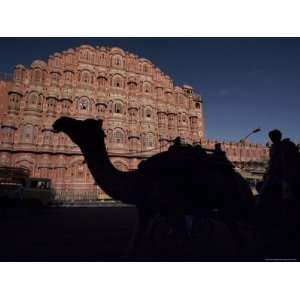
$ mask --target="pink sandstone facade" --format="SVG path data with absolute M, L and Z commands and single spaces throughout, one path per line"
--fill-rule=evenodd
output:
M 51 178 L 55 189 L 67 193 L 82 193 L 97 192 L 101 198 L 102 193 L 95 185 L 78 148 L 63 134 L 53 134 L 52 125 L 59 116 L 71 116 L 78 119 L 97 118 L 104 120 L 104 128 L 107 135 L 106 145 L 113 164 L 121 170 L 135 169 L 141 160 L 161 151 L 167 150 L 173 139 L 179 136 L 187 143 L 193 144 L 201 142 L 203 147 L 212 148 L 216 142 L 205 139 L 201 96 L 196 94 L 190 86 L 176 86 L 170 78 L 148 60 L 116 48 L 95 47 L 84 45 L 74 49 L 70 49 L 50 56 L 47 62 L 36 59 L 28 69 L 21 65 L 16 65 L 12 80 L 0 81 L 0 114 L 1 128 L 0 165 L 29 168 L 31 176 Z M 251 161 L 262 161 L 268 157 L 268 149 L 264 146 L 247 143 L 223 142 L 222 146 L 230 160 L 237 163 Z

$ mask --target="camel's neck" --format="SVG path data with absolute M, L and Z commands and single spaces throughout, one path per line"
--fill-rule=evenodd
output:
M 117 200 L 128 203 L 134 203 L 131 201 L 134 201 L 132 193 L 136 178 L 136 171 L 126 172 L 120 171 L 114 167 L 110 160 L 105 146 L 104 140 L 100 139 L 94 142 L 90 145 L 86 145 L 83 147 L 81 149 L 86 161 L 89 169 L 95 181 L 108 195 Z

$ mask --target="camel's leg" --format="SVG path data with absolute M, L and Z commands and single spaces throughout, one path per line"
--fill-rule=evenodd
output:
M 135 231 L 133 235 L 133 237 L 130 243 L 129 248 L 128 255 L 130 259 L 135 259 L 138 253 L 139 247 L 140 249 L 141 242 L 147 230 L 148 226 L 150 223 L 151 219 L 153 216 L 153 214 L 144 209 L 138 208 L 138 218 L 137 223 L 135 227 Z
M 175 235 L 177 234 L 179 236 L 185 240 L 190 238 L 190 233 L 186 219 L 186 216 L 183 214 L 176 213 L 170 216 L 169 217 L 170 224 L 174 231 Z
M 231 235 L 232 235 L 233 241 L 235 244 L 235 249 L 237 256 L 241 255 L 241 252 L 243 252 L 245 245 L 245 241 L 243 237 L 237 221 L 233 219 L 229 218 L 226 218 L 224 221 Z

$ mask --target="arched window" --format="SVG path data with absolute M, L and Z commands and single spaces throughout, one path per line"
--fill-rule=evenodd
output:
M 34 105 L 35 104 L 36 104 L 38 99 L 38 95 L 34 93 L 35 94 L 31 94 L 29 98 L 29 103 Z
M 121 56 L 117 55 L 116 54 L 113 58 L 113 65 L 120 68 L 121 67 L 123 66 L 123 60 Z
M 133 108 L 129 109 L 129 121 L 136 121 L 137 119 L 138 114 L 138 110 L 136 108 Z
M 53 72 L 52 74 L 51 72 L 51 81 L 52 85 L 58 86 L 57 85 L 59 84 L 59 80 L 60 76 L 58 73 Z
M 129 82 L 128 85 L 128 89 L 131 91 L 135 91 L 136 89 L 136 84 L 133 82 Z
M 59 133 L 58 140 L 58 146 L 64 146 L 66 145 L 66 141 L 67 141 L 66 137 L 64 133 Z
M 155 143 L 154 142 L 154 137 L 153 133 L 148 133 L 145 135 L 144 142 L 144 146 L 147 148 L 153 148 Z
M 14 79 L 17 81 L 22 80 L 22 72 L 24 72 L 20 69 L 16 69 L 14 73 Z
M 113 87 L 122 88 L 123 86 L 123 80 L 121 76 L 115 76 L 113 79 Z
M 52 145 L 52 132 L 48 130 L 46 130 L 44 131 L 43 140 L 43 144 L 46 145 Z
M 87 50 L 83 50 L 82 52 L 81 50 L 80 57 L 83 61 L 84 60 L 88 61 L 89 59 L 89 51 Z
M 57 102 L 55 98 L 48 98 L 47 101 L 47 111 L 52 113 L 56 113 L 56 108 Z
M 151 118 L 152 116 L 152 109 L 149 107 L 147 107 L 145 111 L 145 114 L 146 118 Z
M 159 112 L 158 114 L 158 118 L 159 122 L 164 123 L 166 120 L 166 113 L 162 112 Z
M 143 71 L 144 73 L 148 73 L 148 66 L 146 65 L 143 66 Z
M 106 107 L 104 104 L 99 104 L 101 105 L 97 105 L 97 109 L 98 113 L 103 114 L 105 113 Z
M 106 80 L 106 78 L 101 76 L 102 77 L 98 77 L 98 86 L 101 87 L 106 87 L 107 78 Z
M 72 81 L 72 76 L 73 78 L 72 74 L 73 76 L 72 72 L 65 72 L 65 83 L 71 83 Z
M 90 83 L 90 74 L 87 72 L 83 72 L 81 76 L 81 81 L 84 83 L 88 83 L 86 84 Z
M 114 108 L 114 112 L 120 114 L 124 113 L 123 112 L 123 108 L 122 103 L 118 102 L 116 104 L 115 102 Z
M 78 104 L 78 110 L 81 112 L 87 112 L 91 110 L 91 104 L 88 98 L 84 97 L 83 97 L 79 99 Z
M 13 143 L 14 133 L 14 129 L 10 127 L 2 127 L 2 132 L 3 138 L 2 136 L 3 140 L 3 143 L 7 143 L 11 144 Z
M 34 129 L 33 125 L 29 124 L 25 125 L 22 129 L 22 142 L 28 143 L 32 143 L 33 141 Z
M 147 83 L 144 83 L 143 87 L 144 93 L 148 93 L 146 94 L 151 93 L 151 85 L 150 84 L 146 82 Z
M 20 102 L 21 96 L 19 94 L 15 93 L 11 93 L 9 97 L 9 109 L 15 110 L 19 111 L 20 109 Z
M 124 134 L 122 130 L 120 129 L 116 129 L 113 133 L 113 142 L 117 144 L 123 144 L 125 139 L 124 136 Z
M 72 55 L 68 54 L 70 55 L 67 55 L 65 59 L 67 65 L 68 64 L 72 64 Z
M 37 70 L 39 69 L 35 70 L 34 69 L 33 79 L 34 83 L 35 81 L 36 83 L 41 82 L 42 76 L 41 70 Z
M 105 65 L 106 63 L 105 53 L 100 53 L 99 56 L 99 58 L 98 58 L 101 65 Z
M 163 95 L 163 88 L 159 87 L 157 89 L 157 97 L 162 97 Z
M 67 100 L 63 100 L 61 105 L 62 109 L 62 112 L 65 113 L 69 113 L 70 111 L 71 103 Z

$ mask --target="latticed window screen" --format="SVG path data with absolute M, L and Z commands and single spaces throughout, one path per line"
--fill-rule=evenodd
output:
M 115 106 L 115 113 L 122 113 L 122 104 L 120 103 L 116 103 Z
M 154 135 L 152 133 L 148 133 L 145 137 L 145 141 L 144 143 L 146 147 L 153 147 L 154 145 Z
M 120 130 L 116 130 L 114 133 L 114 142 L 118 144 L 120 144 L 124 143 L 124 133 Z

